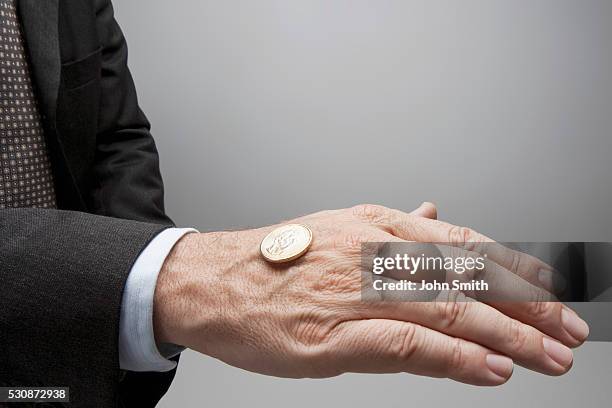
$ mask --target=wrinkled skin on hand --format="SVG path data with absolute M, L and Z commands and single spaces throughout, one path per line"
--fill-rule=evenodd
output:
M 363 301 L 362 296 L 362 242 L 446 242 L 477 251 L 477 243 L 492 241 L 474 230 L 437 221 L 435 206 L 426 204 L 410 214 L 376 205 L 362 205 L 347 209 L 320 212 L 286 222 L 308 225 L 313 232 L 313 244 L 305 256 L 286 264 L 269 264 L 258 251 L 261 240 L 278 225 L 250 230 L 187 235 L 176 245 L 160 273 L 155 295 L 154 322 L 157 341 L 183 345 L 246 370 L 282 377 L 331 377 L 347 372 L 388 373 L 402 372 L 448 378 L 476 385 L 500 385 L 511 376 L 514 362 L 533 370 L 550 375 L 561 375 L 570 369 L 573 359 L 570 348 L 580 345 L 588 335 L 588 327 L 567 307 L 542 297 L 540 301 L 494 305 L 482 303 L 457 292 L 442 293 L 436 302 L 411 302 Z M 489 260 L 502 272 L 519 276 L 529 290 L 540 290 L 533 275 L 540 267 L 535 259 L 508 252 Z

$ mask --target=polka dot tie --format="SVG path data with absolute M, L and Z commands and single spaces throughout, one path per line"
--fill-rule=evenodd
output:
M 16 11 L 15 0 L 0 0 L 0 208 L 36 207 L 41 208 L 56 208 L 56 201 L 52 170 L 37 103 L 33 90 L 24 43 Z

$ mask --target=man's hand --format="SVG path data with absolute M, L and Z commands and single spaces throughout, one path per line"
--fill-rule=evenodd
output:
M 500 385 L 512 375 L 513 362 L 544 374 L 561 375 L 570 369 L 573 359 L 571 348 L 580 345 L 588 336 L 588 327 L 575 313 L 559 303 L 542 301 L 493 306 L 475 301 L 468 301 L 459 294 L 450 294 L 443 302 L 362 302 L 361 297 L 361 244 L 365 242 L 421 242 L 474 243 L 491 241 L 474 231 L 435 220 L 435 206 L 425 205 L 411 215 L 376 205 L 360 205 L 355 208 L 321 212 L 290 221 L 310 226 L 314 235 L 312 247 L 302 258 L 286 265 L 274 265 L 266 262 L 259 253 L 259 243 L 275 226 L 243 231 L 187 235 L 175 247 L 160 273 L 155 295 L 154 320 L 157 341 L 183 345 L 247 370 L 282 377 L 331 377 L 346 372 L 384 373 L 405 372 L 436 377 L 445 377 L 476 385 Z M 517 263 L 517 258 L 501 250 L 489 259 L 499 268 L 518 274 L 531 270 L 529 259 Z M 522 276 L 528 282 L 534 277 Z

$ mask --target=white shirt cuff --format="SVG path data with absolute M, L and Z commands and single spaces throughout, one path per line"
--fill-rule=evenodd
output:
M 175 347 L 173 355 L 162 355 L 155 342 L 153 324 L 153 301 L 157 278 L 165 260 L 176 243 L 186 234 L 197 231 L 190 228 L 169 228 L 158 234 L 141 253 L 134 264 L 127 279 L 123 295 L 120 319 L 119 338 L 119 360 L 121 369 L 130 371 L 147 372 L 157 372 L 170 371 L 176 367 L 176 362 L 167 359 L 178 354 Z

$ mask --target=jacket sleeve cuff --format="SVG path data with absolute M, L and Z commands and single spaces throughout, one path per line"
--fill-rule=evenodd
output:
M 119 333 L 119 360 L 121 369 L 130 371 L 147 372 L 163 372 L 173 370 L 176 366 L 176 362 L 168 359 L 181 352 L 182 348 L 172 345 L 156 345 L 153 326 L 153 301 L 157 278 L 165 260 L 174 246 L 184 235 L 197 231 L 190 228 L 169 228 L 158 234 L 141 253 L 133 265 L 126 282 L 122 299 Z

